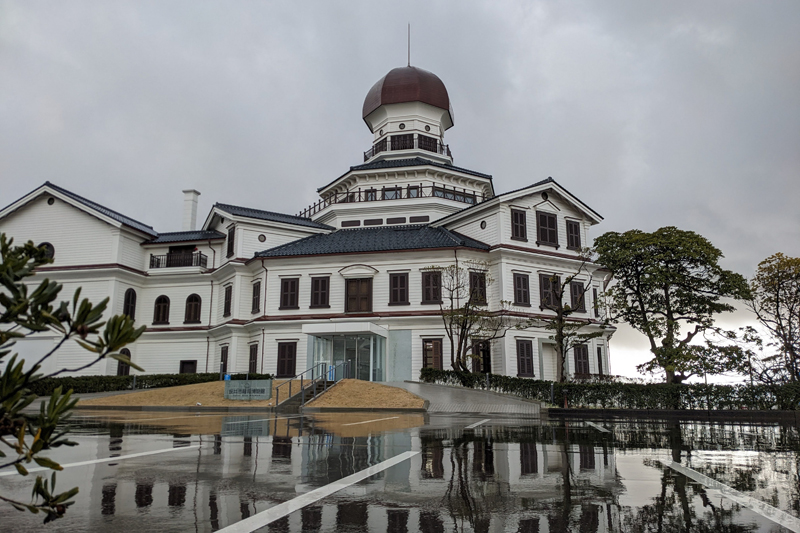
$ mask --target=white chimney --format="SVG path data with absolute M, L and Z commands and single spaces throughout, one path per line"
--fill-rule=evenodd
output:
M 199 191 L 192 189 L 182 190 L 184 194 L 184 201 L 183 220 L 182 231 L 192 231 L 196 229 L 197 210 L 198 198 L 201 193 Z

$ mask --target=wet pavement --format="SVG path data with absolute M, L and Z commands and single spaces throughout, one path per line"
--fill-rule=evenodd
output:
M 260 531 L 500 532 L 717 531 L 800 531 L 800 437 L 797 427 L 774 424 L 707 423 L 630 420 L 578 422 L 488 415 L 347 413 L 284 416 L 271 414 L 240 416 L 200 413 L 82 411 L 70 424 L 77 447 L 56 450 L 50 455 L 66 467 L 58 476 L 58 490 L 79 486 L 77 502 L 63 519 L 44 527 L 40 517 L 0 506 L 0 531 L 198 531 L 247 531 L 262 524 Z M 0 493 L 28 499 L 32 481 L 0 471 Z

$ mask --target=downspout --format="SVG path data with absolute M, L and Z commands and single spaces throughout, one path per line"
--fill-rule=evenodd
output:
M 210 250 L 211 248 L 212 254 L 212 269 L 216 269 L 216 254 L 215 250 L 212 245 L 210 240 L 209 239 L 208 243 Z
M 259 373 L 263 374 L 264 358 L 264 346 L 265 330 L 263 327 L 262 330 L 261 351 L 261 372 Z
M 205 371 L 207 374 L 208 370 L 209 359 L 210 343 L 210 339 L 207 335 L 207 349 L 206 358 Z

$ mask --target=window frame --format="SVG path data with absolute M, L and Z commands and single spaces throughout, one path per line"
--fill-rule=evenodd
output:
M 420 189 L 421 189 L 419 185 L 410 185 L 407 187 L 407 191 L 406 198 L 417 198 L 421 197 L 420 193 Z
M 136 292 L 133 288 L 129 288 L 124 292 L 123 305 L 123 310 L 122 314 L 128 317 L 135 321 L 135 316 L 137 296 Z
M 291 341 L 289 342 L 278 342 L 276 364 L 277 362 L 276 371 L 276 378 L 288 378 L 296 376 L 297 352 L 297 341 Z M 281 372 L 282 360 L 284 365 L 286 364 L 285 359 L 291 359 L 292 363 L 292 372 L 286 372 L 284 367 L 284 372 Z M 287 349 L 290 353 L 286 353 Z
M 232 312 L 233 284 L 229 284 L 224 287 L 223 317 L 227 317 L 231 316 Z
M 389 301 L 388 305 L 410 305 L 409 282 L 409 272 L 403 272 L 401 273 L 389 273 Z
M 558 241 L 558 218 L 556 214 L 543 211 L 536 211 L 537 237 L 536 244 L 539 246 L 551 246 L 558 249 L 560 247 Z M 548 226 L 542 224 L 543 219 L 553 223 L 552 227 Z M 545 237 L 543 240 L 543 231 Z M 552 236 L 553 240 L 549 240 Z
M 524 242 L 528 242 L 527 233 L 527 215 L 526 210 L 511 208 L 511 240 L 515 240 Z
M 154 305 L 153 325 L 169 325 L 170 299 L 165 295 L 161 295 L 156 298 Z
M 226 257 L 229 258 L 235 255 L 235 225 L 233 225 L 228 228 L 227 235 L 227 250 Z
M 251 314 L 260 313 L 261 311 L 261 280 L 257 280 L 252 283 L 252 293 Z
M 566 219 L 567 248 L 568 249 L 578 251 L 581 249 L 581 226 L 580 222 L 574 220 Z
M 593 297 L 594 317 L 599 319 L 600 315 L 600 309 L 598 297 L 598 289 L 593 287 L 592 292 Z
M 525 273 L 513 272 L 513 287 L 514 305 L 517 306 L 530 307 L 530 288 L 529 275 Z
M 555 283 L 560 286 L 561 283 L 559 275 L 552 275 L 540 273 L 539 281 L 540 289 L 540 310 L 553 310 L 556 308 L 557 300 L 556 302 L 557 295 L 552 286 L 553 282 L 551 278 L 555 278 Z M 546 285 L 548 288 L 544 289 Z
M 470 297 L 470 301 L 473 305 L 482 306 L 488 305 L 487 294 L 486 271 L 469 271 L 469 282 L 470 286 L 469 290 Z
M 219 348 L 221 349 L 220 356 L 220 363 L 222 367 L 222 373 L 227 375 L 228 371 L 229 347 L 228 345 L 224 345 Z
M 584 283 L 578 280 L 572 280 L 570 283 L 570 306 L 574 312 L 586 313 L 587 310 L 586 305 L 586 289 Z M 580 291 L 580 294 L 577 292 Z
M 381 194 L 382 200 L 391 200 L 402 199 L 402 186 L 395 186 L 393 187 L 383 187 Z
M 597 375 L 603 375 L 603 347 L 601 346 L 597 346 Z
M 352 314 L 356 314 L 371 313 L 373 308 L 373 289 L 372 278 L 347 278 L 345 281 L 345 313 Z M 357 283 L 358 287 L 357 294 L 351 296 L 351 288 Z M 351 298 L 356 298 L 356 309 L 351 308 Z M 366 298 L 366 310 L 360 309 L 363 298 Z M 362 294 L 362 285 L 366 285 L 366 296 Z
M 423 368 L 432 368 L 436 370 L 443 370 L 444 363 L 443 358 L 444 345 L 442 338 L 423 338 L 422 341 L 423 345 L 422 350 L 422 360 Z M 436 346 L 438 342 L 438 349 L 439 347 L 438 360 L 437 359 Z M 430 344 L 430 362 L 429 359 L 429 353 L 428 344 Z M 438 368 L 437 365 L 437 360 L 438 362 Z
M 279 310 L 295 309 L 299 309 L 299 277 L 291 277 L 289 278 L 280 278 L 280 291 Z
M 330 298 L 330 276 L 316 276 L 311 278 L 311 282 L 310 303 L 309 308 L 330 308 L 329 300 Z M 314 303 L 316 299 L 318 303 Z
M 202 303 L 202 298 L 197 294 L 195 293 L 188 296 L 185 303 L 185 311 L 184 324 L 197 324 L 201 323 Z
M 130 364 L 126 363 L 122 361 L 118 361 L 117 370 L 116 376 L 126 376 L 130 375 Z M 124 355 L 128 356 L 129 360 L 132 360 L 132 354 L 128 348 L 122 348 L 120 351 L 120 355 Z
M 535 372 L 533 366 L 533 341 L 529 339 L 516 339 L 516 349 L 518 368 L 518 377 L 535 377 Z
M 421 272 L 422 296 L 421 305 L 438 305 L 442 303 L 441 271 L 437 270 L 429 270 Z
M 258 373 L 258 358 L 259 344 L 260 343 L 256 342 L 249 345 L 248 372 L 254 374 Z
M 586 344 L 578 344 L 573 347 L 574 375 L 587 376 L 591 374 L 589 358 L 588 345 Z M 580 363 L 580 370 L 586 369 L 586 372 L 579 372 L 579 365 Z M 580 359 L 579 358 L 579 353 L 581 354 Z

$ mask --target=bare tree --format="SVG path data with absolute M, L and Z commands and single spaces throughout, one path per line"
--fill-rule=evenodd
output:
M 586 295 L 593 283 L 593 275 L 588 273 L 587 265 L 591 260 L 591 251 L 585 248 L 581 253 L 579 266 L 573 274 L 567 275 L 563 277 L 555 273 L 539 280 L 543 283 L 541 309 L 554 311 L 555 315 L 550 318 L 532 317 L 517 327 L 524 330 L 533 327 L 543 328 L 551 332 L 550 339 L 554 341 L 557 358 L 557 381 L 564 382 L 568 379 L 567 362 L 567 354 L 577 346 L 585 344 L 591 339 L 603 336 L 608 323 L 607 318 L 600 323 L 592 323 L 588 318 L 576 317 L 572 315 L 586 312 Z M 589 326 L 602 328 L 594 331 L 586 331 Z M 569 295 L 569 303 L 564 303 L 565 295 Z M 598 302 L 594 302 L 594 306 L 598 306 Z M 581 281 L 588 276 L 587 281 Z
M 507 331 L 513 328 L 517 321 L 508 314 L 509 302 L 501 301 L 498 309 L 490 310 L 488 303 L 488 289 L 495 282 L 489 272 L 488 262 L 476 261 L 466 261 L 460 264 L 457 258 L 454 264 L 444 267 L 435 266 L 430 268 L 438 278 L 440 312 L 444 325 L 445 331 L 450 343 L 451 365 L 454 370 L 467 372 L 472 371 L 468 362 L 470 358 L 476 357 L 475 350 L 480 343 L 488 343 L 495 339 L 504 337 Z

